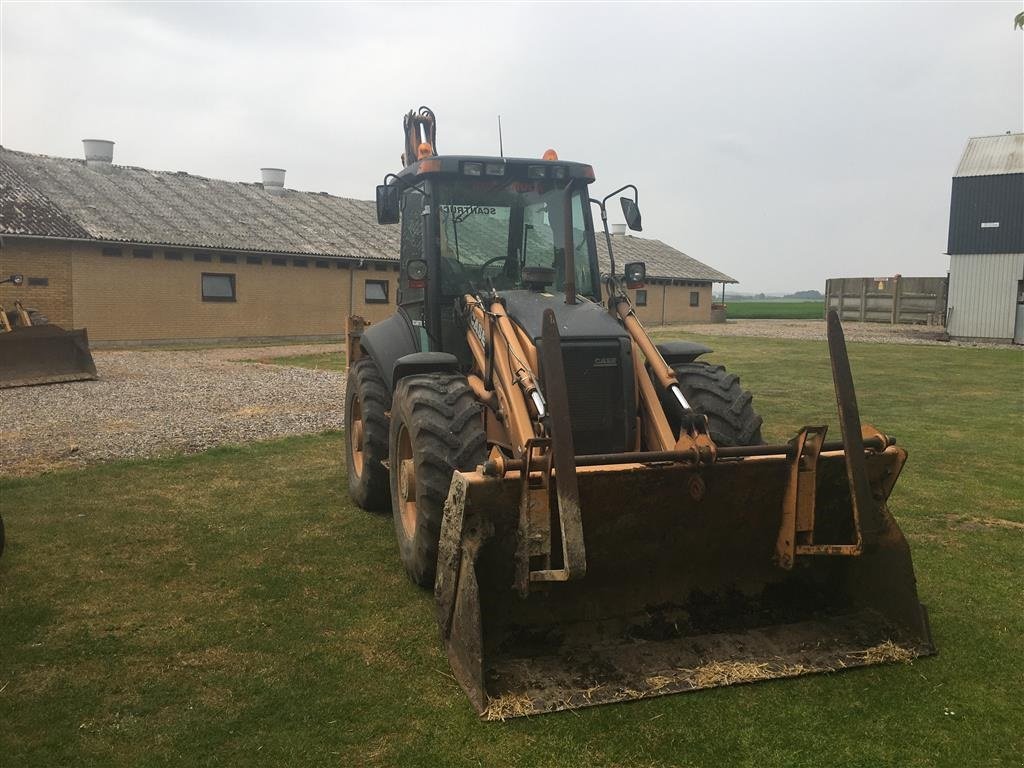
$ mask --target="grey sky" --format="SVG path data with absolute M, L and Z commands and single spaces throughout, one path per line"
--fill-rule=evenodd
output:
M 598 193 L 631 181 L 639 186 L 646 236 L 659 238 L 740 280 L 744 292 L 821 288 L 829 275 L 944 275 L 950 179 L 968 136 L 1021 131 L 1024 120 L 1024 33 L 1012 29 L 1019 2 L 983 3 L 454 5 L 19 3 L 2 1 L 0 143 L 11 149 L 78 157 L 83 137 L 114 139 L 115 162 L 236 180 L 257 180 L 260 165 L 285 167 L 288 187 L 369 199 L 383 173 L 398 169 L 402 113 L 424 103 L 438 114 L 440 152 L 497 153 L 496 116 L 502 114 L 507 155 L 539 156 L 550 145 L 564 158 L 593 163 Z

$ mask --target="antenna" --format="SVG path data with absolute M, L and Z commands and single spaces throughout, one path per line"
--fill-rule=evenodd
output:
M 503 151 L 502 129 L 501 126 L 501 116 L 500 113 L 497 117 L 498 124 L 499 142 L 499 152 L 501 157 L 504 158 Z

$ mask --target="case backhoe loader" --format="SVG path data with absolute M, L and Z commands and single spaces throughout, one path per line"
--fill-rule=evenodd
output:
M 643 283 L 646 268 L 637 262 L 616 271 L 605 205 L 618 193 L 628 227 L 642 228 L 635 187 L 625 187 L 599 201 L 591 198 L 592 166 L 560 160 L 551 149 L 540 159 L 436 155 L 434 114 L 423 108 L 406 116 L 406 167 L 377 188 L 378 221 L 401 226 L 399 309 L 390 319 L 365 327 L 355 318 L 350 329 L 346 407 L 348 490 L 362 508 L 393 513 L 401 561 L 413 582 L 434 589 L 438 624 L 453 672 L 481 716 L 501 718 L 903 659 L 934 652 L 925 610 L 918 599 L 909 548 L 886 503 L 907 456 L 891 437 L 860 421 L 841 325 L 833 312 L 827 322 L 841 439 L 826 439 L 826 426 L 806 426 L 787 444 L 764 444 L 750 397 L 723 368 L 700 360 L 710 349 L 689 342 L 655 343 L 638 320 L 624 287 Z M 612 262 L 605 280 L 600 274 L 591 207 L 600 212 Z

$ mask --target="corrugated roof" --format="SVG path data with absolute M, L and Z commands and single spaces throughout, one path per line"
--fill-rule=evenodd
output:
M 88 238 L 89 234 L 58 206 L 26 182 L 13 167 L 0 161 L 0 234 L 25 234 L 72 238 Z
M 965 149 L 954 177 L 962 177 L 1024 173 L 1024 133 L 969 138 Z
M 112 165 L 109 174 L 88 168 L 83 160 L 25 153 L 0 147 L 0 234 L 76 238 L 201 248 L 392 260 L 398 259 L 400 227 L 377 225 L 374 202 L 286 189 L 284 196 L 269 195 L 259 183 L 229 182 L 181 172 L 164 172 L 129 166 Z M 658 240 L 630 236 L 612 235 L 618 268 L 630 261 L 645 261 L 650 277 L 731 283 L 737 281 Z M 603 232 L 596 235 L 603 272 L 609 268 Z
M 647 275 L 653 278 L 678 279 L 713 282 L 737 283 L 737 280 L 715 269 L 658 240 L 625 235 L 612 234 L 612 245 L 615 255 L 617 272 L 621 274 L 623 266 L 628 262 L 639 261 L 645 262 Z M 599 232 L 597 238 L 598 250 L 602 273 L 607 273 L 609 266 L 606 243 L 603 232 Z
M 288 190 L 281 196 L 273 196 L 264 191 L 261 184 L 223 181 L 180 172 L 162 172 L 134 167 L 113 165 L 109 174 L 89 169 L 83 160 L 29 154 L 0 148 L 0 167 L 17 176 L 41 198 L 47 200 L 55 210 L 61 210 L 91 239 L 172 245 L 187 247 L 383 259 L 397 259 L 399 229 L 377 225 L 374 202 L 337 197 L 332 195 Z M 9 187 L 2 187 L 4 212 L 0 230 L 9 234 L 61 235 L 45 227 L 21 226 L 7 216 Z

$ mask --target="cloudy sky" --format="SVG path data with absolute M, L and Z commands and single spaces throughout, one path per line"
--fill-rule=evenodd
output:
M 743 292 L 821 288 L 829 275 L 944 275 L 950 179 L 968 136 L 1022 131 L 1024 119 L 1024 33 L 1012 29 L 1021 2 L 785 4 L 450 4 L 446 5 L 289 3 L 0 3 L 0 142 L 9 149 L 79 157 L 82 137 L 115 139 L 115 162 L 235 180 L 257 180 L 261 165 L 285 167 L 288 187 L 369 199 L 383 173 L 397 169 L 402 144 L 401 115 L 421 103 L 437 112 L 441 153 L 497 153 L 496 115 L 502 114 L 506 154 L 537 157 L 550 145 L 564 158 L 592 163 L 597 171 L 596 193 L 631 182 L 639 186 L 646 236 L 656 237 L 738 278 Z

